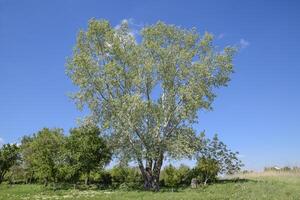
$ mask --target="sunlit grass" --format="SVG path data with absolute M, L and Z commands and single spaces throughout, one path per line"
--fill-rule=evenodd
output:
M 256 200 L 300 200 L 300 177 L 298 173 L 278 172 L 264 172 L 262 173 L 251 173 L 239 175 L 239 179 L 235 179 L 238 177 L 232 177 L 232 180 L 227 180 L 214 184 L 196 189 L 180 189 L 176 192 L 165 189 L 158 193 L 141 191 L 102 190 L 84 190 L 64 189 L 55 191 L 50 188 L 45 188 L 40 185 L 15 185 L 11 186 L 3 184 L 0 187 L 0 199 L 15 200 L 35 200 L 58 199 L 100 200 L 105 199 L 114 200 L 112 199 L 121 200 L 140 199 L 147 200 L 154 199 L 179 200 L 192 199 L 218 200 L 225 199 L 229 200 L 233 199 Z

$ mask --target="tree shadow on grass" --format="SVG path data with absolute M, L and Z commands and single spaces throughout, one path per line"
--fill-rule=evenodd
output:
M 231 179 L 220 179 L 216 181 L 216 184 L 220 184 L 233 183 L 238 183 L 253 182 L 257 182 L 257 180 L 248 179 L 242 178 L 235 178 Z

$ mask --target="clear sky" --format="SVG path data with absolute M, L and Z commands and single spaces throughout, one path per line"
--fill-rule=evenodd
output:
M 124 19 L 128 19 L 133 28 L 137 30 L 143 25 L 154 23 L 159 20 L 178 25 L 186 28 L 197 27 L 200 33 L 207 31 L 212 32 L 216 37 L 216 44 L 222 46 L 228 44 L 240 45 L 241 49 L 235 60 L 235 72 L 228 87 L 217 91 L 218 96 L 213 104 L 214 112 L 200 112 L 200 123 L 194 127 L 200 131 L 205 129 L 209 136 L 218 133 L 220 137 L 231 149 L 240 151 L 241 158 L 249 169 L 260 169 L 265 166 L 276 165 L 300 165 L 300 60 L 300 1 L 258 1 L 217 1 L 213 0 L 205 1 L 167 1 L 159 0 L 139 1 L 53 0 L 49 1 L 31 0 L 24 1 L 10 0 L 0 0 L 0 143 L 18 142 L 21 136 L 35 132 L 43 127 L 62 127 L 66 132 L 70 128 L 76 126 L 76 119 L 84 114 L 76 110 L 74 103 L 67 97 L 67 93 L 76 90 L 65 73 L 66 57 L 71 55 L 72 49 L 75 43 L 76 34 L 80 28 L 86 28 L 87 22 L 91 17 L 108 19 L 114 26 Z

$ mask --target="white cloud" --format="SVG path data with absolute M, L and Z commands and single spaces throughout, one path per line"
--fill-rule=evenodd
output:
M 241 49 L 247 48 L 250 44 L 250 42 L 242 38 L 241 40 L 240 38 L 239 45 Z
M 141 27 L 142 29 L 143 25 L 142 23 L 136 23 L 134 19 L 133 18 L 129 18 L 127 19 L 123 19 L 119 22 L 121 23 L 119 24 L 114 27 L 115 29 L 119 29 L 121 25 L 121 24 L 126 23 L 127 23 L 130 29 L 130 35 L 136 38 L 137 35 L 138 37 Z

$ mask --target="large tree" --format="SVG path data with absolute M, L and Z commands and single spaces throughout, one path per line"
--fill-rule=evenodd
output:
M 129 160 L 135 160 L 138 164 L 144 179 L 145 188 L 158 190 L 160 172 L 163 161 L 166 157 L 177 158 L 183 156 L 190 155 L 194 149 L 192 143 L 196 134 L 191 127 L 197 120 L 197 112 L 201 109 L 211 110 L 211 104 L 215 96 L 214 89 L 226 85 L 233 70 L 232 60 L 235 50 L 231 46 L 218 51 L 213 44 L 213 36 L 207 32 L 201 37 L 195 29 L 184 29 L 180 27 L 159 22 L 153 25 L 144 27 L 136 40 L 125 21 L 117 28 L 112 27 L 108 21 L 91 19 L 89 22 L 87 30 L 79 32 L 73 54 L 67 61 L 67 73 L 79 90 L 73 96 L 79 108 L 87 105 L 91 112 L 90 120 L 102 126 L 111 137 L 116 151 L 121 158 Z

